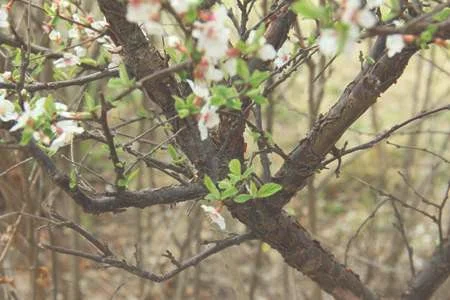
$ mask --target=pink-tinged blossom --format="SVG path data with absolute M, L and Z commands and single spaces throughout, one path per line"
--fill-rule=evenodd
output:
M 287 46 L 283 46 L 278 50 L 274 63 L 277 68 L 279 68 L 283 66 L 291 59 L 291 55 L 289 50 Z
M 56 151 L 61 147 L 70 143 L 73 139 L 74 135 L 83 133 L 84 129 L 78 126 L 76 121 L 68 120 L 63 120 L 65 121 L 60 121 L 53 125 L 52 129 L 57 136 L 50 145 L 50 149 Z
M 8 12 L 5 7 L 1 7 L 0 10 L 0 28 L 9 28 L 8 16 Z
M 388 57 L 392 57 L 398 53 L 400 53 L 405 46 L 405 43 L 401 34 L 395 34 L 387 36 L 386 41 L 386 48 L 389 49 L 387 53 Z
M 0 95 L 0 120 L 4 122 L 12 121 L 13 120 L 17 119 L 18 115 L 15 111 L 15 108 L 13 103 L 8 100 L 4 99 L 4 95 Z
M 127 12 L 126 17 L 128 21 L 139 24 L 143 24 L 146 30 L 149 34 L 160 35 L 164 35 L 164 30 L 162 26 L 159 22 L 160 20 L 160 16 L 161 4 L 159 0 L 151 0 L 147 1 L 141 0 L 130 0 L 127 6 Z
M 218 6 L 213 12 L 203 15 L 204 22 L 195 21 L 194 25 L 194 29 L 192 33 L 192 36 L 197 39 L 197 47 L 200 51 L 204 51 L 204 54 L 213 61 L 216 61 L 224 57 L 227 53 L 230 30 L 226 27 L 225 23 L 227 18 L 227 12 L 225 6 Z
M 70 53 L 64 53 L 63 57 L 58 59 L 54 61 L 54 66 L 57 68 L 63 68 L 67 67 L 74 66 L 80 63 L 80 61 L 79 57 Z
M 221 230 L 225 230 L 226 229 L 226 225 L 225 220 L 221 214 L 217 211 L 217 209 L 211 206 L 203 205 L 201 205 L 201 207 L 207 215 L 210 220 L 218 226 Z
M 194 70 L 194 78 L 198 80 L 214 81 L 218 81 L 222 80 L 224 75 L 222 71 L 216 68 L 213 62 L 209 61 L 207 57 L 203 57 L 199 63 L 196 66 Z
M 366 28 L 370 28 L 376 25 L 377 19 L 375 15 L 370 11 L 368 7 L 361 8 L 361 4 L 362 4 L 360 0 L 344 0 L 342 4 L 343 12 L 341 18 L 342 21 L 352 26 L 357 25 Z
M 259 48 L 256 53 L 259 58 L 265 61 L 272 60 L 276 57 L 277 52 L 271 44 L 266 43 L 266 39 L 263 37 L 259 37 L 257 41 L 256 38 L 256 31 L 252 30 L 249 35 L 248 39 L 247 40 L 247 44 L 251 44 L 256 43 L 258 44 Z
M 208 129 L 214 128 L 215 126 L 219 125 L 220 121 L 219 115 L 218 115 L 216 106 L 213 106 L 208 103 L 206 103 L 202 108 L 199 115 L 198 126 L 199 131 L 200 133 L 200 137 L 202 141 L 207 139 L 208 137 Z

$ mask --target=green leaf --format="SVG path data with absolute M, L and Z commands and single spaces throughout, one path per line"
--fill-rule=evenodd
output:
M 122 81 L 123 82 L 125 83 L 129 81 L 129 79 L 128 72 L 127 72 L 125 64 L 124 65 L 123 63 L 119 65 L 119 76 Z
M 89 93 L 85 93 L 84 97 L 86 110 L 90 112 L 91 112 L 95 111 L 97 107 L 96 104 L 95 100 Z
M 270 73 L 266 71 L 265 72 L 257 70 L 255 70 L 252 74 L 249 80 L 249 83 L 255 88 L 260 86 L 262 82 L 269 78 L 270 77 Z
M 254 174 L 254 169 L 251 167 L 250 167 L 246 169 L 242 175 L 242 178 L 245 179 L 251 175 L 253 172 Z
M 265 184 L 258 190 L 257 195 L 258 198 L 265 198 L 273 195 L 282 189 L 282 186 L 278 184 L 274 183 L 268 183 L 266 184 Z
M 83 64 L 93 66 L 97 66 L 97 61 L 91 58 L 87 57 L 84 57 L 80 59 L 80 62 Z
M 449 18 L 450 14 L 450 8 L 447 7 L 437 13 L 433 16 L 433 20 L 437 21 L 438 22 L 442 22 Z
M 269 103 L 268 99 L 262 95 L 260 94 L 253 96 L 252 99 L 256 104 L 261 105 L 265 105 Z
M 247 194 L 241 194 L 239 195 L 234 198 L 234 202 L 239 203 L 244 203 L 253 198 L 251 195 Z
M 321 7 L 317 6 L 310 1 L 308 0 L 301 0 L 297 2 L 292 6 L 292 7 L 295 12 L 301 15 L 306 18 L 313 19 L 325 19 L 327 15 L 327 13 L 325 7 Z
M 121 178 L 123 179 L 119 179 L 117 182 L 117 186 L 121 187 L 122 188 L 127 188 L 128 186 L 128 182 L 126 178 Z
M 236 195 L 238 192 L 237 188 L 236 188 L 232 186 L 221 193 L 221 199 L 224 200 L 232 197 Z
M 237 59 L 237 73 L 243 80 L 248 81 L 250 74 L 247 64 L 243 59 Z
M 232 159 L 229 163 L 229 169 L 232 174 L 237 175 L 241 175 L 241 165 L 239 160 L 237 159 Z
M 21 145 L 23 146 L 28 144 L 30 141 L 32 139 L 34 130 L 30 127 L 25 127 L 22 133 L 20 144 Z
M 72 191 L 76 188 L 77 184 L 77 178 L 76 173 L 74 169 L 72 169 L 70 173 L 70 177 L 69 186 L 70 190 L 72 190 Z
M 216 198 L 214 199 L 220 199 L 220 193 L 216 186 L 212 180 L 208 175 L 205 175 L 203 183 L 210 193 L 211 194 Z
M 251 182 L 250 185 L 250 195 L 253 195 L 251 196 L 256 198 L 257 196 L 257 191 L 258 191 L 255 183 L 253 182 Z

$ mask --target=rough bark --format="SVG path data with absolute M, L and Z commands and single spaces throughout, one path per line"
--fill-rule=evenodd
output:
M 417 275 L 413 280 L 408 289 L 402 296 L 402 299 L 409 300 L 423 300 L 430 299 L 433 294 L 447 279 L 450 275 L 450 241 L 446 241 L 441 247 L 438 247 L 430 260 L 425 266 Z

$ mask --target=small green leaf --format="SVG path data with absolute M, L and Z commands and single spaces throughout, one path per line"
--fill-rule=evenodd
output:
M 254 173 L 254 169 L 251 167 L 250 167 L 246 169 L 242 175 L 242 178 L 246 179 L 248 177 L 252 174 Z
M 234 202 L 239 203 L 244 203 L 253 198 L 251 195 L 247 194 L 241 194 L 239 195 L 234 198 Z
M 77 178 L 76 173 L 74 169 L 72 169 L 70 173 L 70 177 L 69 186 L 70 190 L 72 190 L 72 191 L 76 188 L 77 184 Z
M 266 184 L 265 184 L 258 190 L 257 195 L 258 198 L 265 198 L 273 195 L 282 189 L 282 186 L 278 184 L 274 183 L 268 183 Z
M 212 180 L 208 175 L 205 175 L 204 180 L 203 182 L 205 186 L 215 199 L 220 199 L 220 193 L 216 186 Z
M 437 21 L 438 22 L 442 22 L 446 20 L 446 19 L 450 17 L 450 8 L 446 7 L 448 8 L 445 8 L 440 11 L 433 16 L 433 20 Z
M 237 73 L 243 80 L 248 81 L 250 74 L 247 64 L 243 59 L 237 59 Z
M 129 81 L 129 79 L 128 72 L 127 72 L 125 64 L 123 64 L 123 63 L 119 65 L 119 76 L 121 80 L 125 83 Z
M 229 163 L 229 169 L 232 174 L 237 175 L 241 175 L 241 165 L 239 160 L 237 159 L 232 159 Z
M 323 7 L 317 6 L 310 1 L 308 0 L 301 0 L 297 2 L 292 6 L 292 7 L 295 12 L 301 15 L 306 18 L 313 19 L 325 19 L 327 15 L 327 13 L 325 7 Z
M 231 187 L 225 190 L 221 193 L 221 199 L 224 200 L 230 198 L 234 196 L 238 193 L 238 190 L 233 186 L 231 186 Z
M 253 182 L 251 182 L 250 185 L 250 195 L 254 196 L 252 197 L 257 197 L 257 191 L 258 191 L 255 183 Z
M 249 80 L 249 82 L 252 86 L 253 87 L 259 87 L 262 83 L 264 81 L 270 77 L 270 73 L 266 71 L 267 72 L 258 71 L 260 70 L 255 70 L 252 74 Z

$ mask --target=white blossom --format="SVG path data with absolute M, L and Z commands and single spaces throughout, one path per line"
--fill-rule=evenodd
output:
M 270 44 L 264 44 L 258 51 L 258 57 L 264 61 L 272 60 L 275 58 L 277 53 L 273 46 Z
M 192 91 L 196 96 L 206 100 L 208 99 L 210 95 L 209 90 L 205 82 L 193 82 L 193 81 L 188 79 L 187 81 Z
M 164 30 L 161 24 L 159 23 L 160 17 L 161 4 L 159 0 L 151 0 L 147 1 L 141 0 L 130 0 L 127 6 L 127 12 L 126 17 L 128 21 L 140 24 L 143 24 L 146 30 L 149 34 L 160 35 L 164 35 Z
M 338 34 L 335 30 L 331 29 L 323 29 L 320 36 L 318 40 L 318 45 L 320 50 L 324 55 L 331 56 L 337 54 L 338 50 Z
M 367 4 L 366 7 L 370 9 L 374 8 L 379 7 L 382 5 L 383 5 L 384 0 L 367 0 Z
M 79 57 L 70 53 L 64 53 L 62 58 L 60 58 L 54 61 L 54 66 L 57 68 L 63 68 L 71 66 L 74 66 L 80 63 L 80 61 Z
M 177 14 L 183 14 L 187 12 L 191 6 L 193 6 L 198 1 L 194 0 L 170 0 L 170 3 L 173 8 Z
M 87 52 L 87 49 L 81 46 L 78 46 L 74 48 L 75 53 L 77 57 L 82 57 L 86 56 Z
M 282 67 L 284 65 L 291 59 L 291 55 L 289 50 L 287 46 L 282 46 L 278 51 L 276 57 L 274 61 L 275 66 L 278 68 Z
M 386 41 L 386 48 L 389 49 L 387 53 L 388 57 L 392 57 L 398 53 L 400 53 L 405 46 L 405 43 L 401 34 L 395 34 L 387 36 Z
M 202 108 L 200 112 L 198 123 L 198 127 L 200 134 L 201 139 L 202 141 L 207 139 L 208 137 L 208 129 L 214 128 L 215 126 L 219 125 L 220 121 L 219 115 L 218 115 L 216 106 L 213 106 L 208 103 L 206 103 Z
M 370 28 L 376 25 L 378 20 L 377 21 L 377 17 L 368 9 L 363 9 L 359 11 L 356 16 L 357 23 L 361 26 L 365 28 Z
M 13 103 L 8 100 L 4 99 L 4 95 L 0 95 L 0 120 L 4 122 L 12 121 L 13 120 L 17 119 L 18 115 L 15 111 L 15 108 Z
M 235 58 L 230 58 L 224 63 L 222 68 L 228 75 L 232 77 L 236 75 L 237 73 L 237 59 Z
M 192 33 L 192 36 L 197 39 L 197 47 L 200 51 L 204 51 L 205 55 L 214 61 L 224 57 L 226 54 L 228 47 L 228 42 L 230 31 L 225 25 L 227 14 L 226 8 L 224 6 L 220 6 L 213 11 L 206 22 L 202 22 L 196 21 L 194 24 L 194 29 Z
M 17 120 L 17 123 L 9 130 L 12 132 L 17 131 L 17 130 L 25 127 L 26 125 L 35 120 L 45 113 L 45 98 L 40 98 L 35 104 L 33 109 L 32 110 L 28 102 L 24 102 L 24 110 L 20 115 Z
M 217 209 L 211 206 L 203 205 L 201 205 L 201 207 L 213 223 L 215 223 L 221 230 L 225 230 L 226 229 L 226 225 L 225 220 L 221 214 L 217 211 Z
M 68 144 L 72 141 L 74 134 L 80 134 L 84 132 L 83 128 L 78 126 L 76 122 L 71 120 L 63 120 L 65 121 L 60 121 L 55 124 L 52 128 L 54 132 L 57 136 L 50 145 L 50 149 L 56 151 L 61 147 Z

